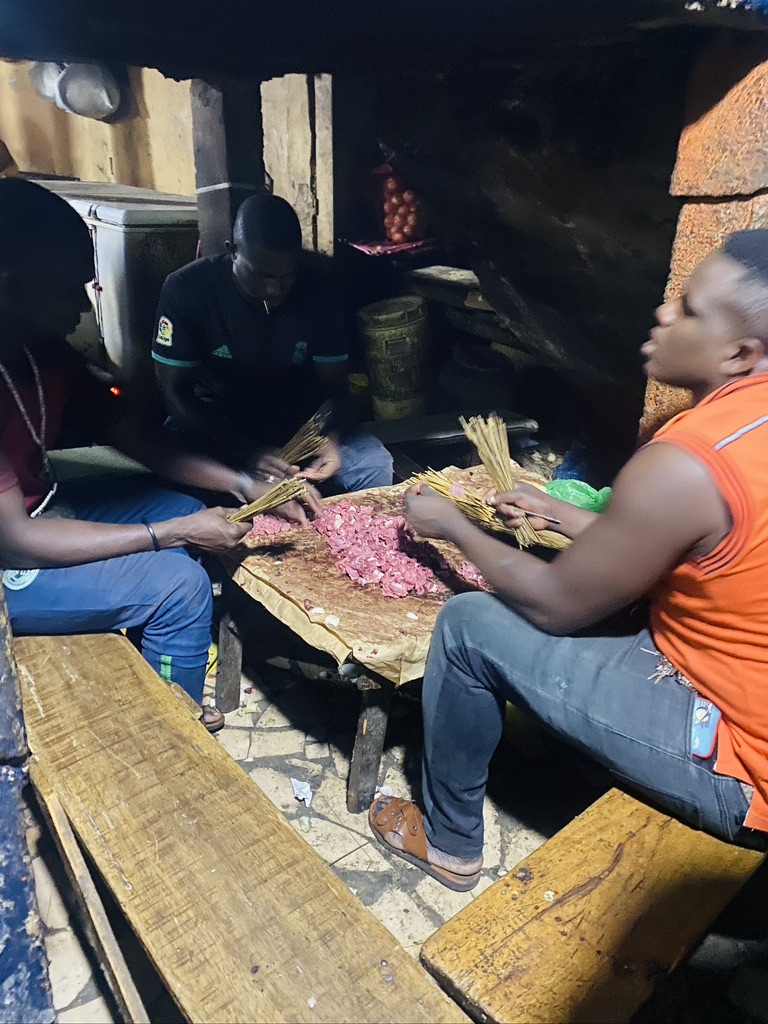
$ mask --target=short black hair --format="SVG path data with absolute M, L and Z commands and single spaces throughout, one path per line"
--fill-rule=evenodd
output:
M 752 336 L 763 342 L 768 350 L 768 229 L 755 229 L 732 233 L 725 238 L 720 251 L 740 265 L 745 271 L 731 289 L 728 299 L 728 305 L 737 318 L 744 336 Z
M 250 197 L 244 201 L 238 209 L 234 229 L 234 242 L 250 253 L 261 250 L 273 252 L 291 252 L 302 248 L 301 226 L 297 214 L 289 203 L 281 197 L 265 192 Z
M 764 284 L 768 285 L 768 229 L 754 229 L 736 232 L 727 236 L 722 246 L 723 252 L 748 270 L 753 277 L 757 278 Z
M 34 252 L 57 244 L 70 246 L 79 242 L 91 244 L 88 229 L 81 217 L 66 201 L 53 192 L 32 182 L 19 178 L 0 179 L 0 262 L 7 263 L 17 261 Z

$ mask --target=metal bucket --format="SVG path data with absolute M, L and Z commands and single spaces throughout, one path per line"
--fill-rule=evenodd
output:
M 364 344 L 370 379 L 374 419 L 393 420 L 424 413 L 424 393 L 429 342 L 429 329 L 425 301 L 418 296 L 408 295 L 373 303 L 358 311 L 358 321 Z

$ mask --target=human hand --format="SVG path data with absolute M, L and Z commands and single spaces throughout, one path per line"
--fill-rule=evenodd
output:
M 554 519 L 561 521 L 561 502 L 548 496 L 546 492 L 531 485 L 520 483 L 512 491 L 500 493 L 492 493 L 486 497 L 487 503 L 493 507 L 508 528 L 519 528 L 525 519 L 535 531 L 550 530 L 553 526 L 548 520 Z M 526 515 L 526 512 L 534 514 Z
M 298 500 L 285 503 L 274 510 L 275 515 L 297 525 L 303 526 L 307 524 L 308 518 L 305 509 L 309 511 L 313 517 L 321 510 L 321 497 L 314 487 L 307 485 L 307 493 Z
M 337 444 L 331 440 L 327 440 L 324 446 L 316 458 L 302 471 L 296 474 L 301 478 L 314 483 L 323 483 L 338 475 L 342 467 L 341 453 Z
M 248 504 L 261 497 L 276 485 L 267 483 L 265 480 L 253 478 L 243 473 L 243 482 L 241 490 L 237 495 L 243 497 Z
M 295 465 L 290 465 L 280 458 L 276 449 L 262 449 L 255 452 L 248 464 L 248 471 L 273 486 L 280 481 L 291 478 L 298 472 L 299 467 Z
M 205 551 L 218 554 L 225 553 L 239 544 L 251 528 L 251 522 L 231 523 L 227 518 L 233 510 L 219 507 L 199 511 L 188 516 L 155 525 L 155 530 L 162 546 L 167 535 L 176 529 L 184 545 L 190 545 Z
M 405 505 L 404 516 L 409 525 L 422 537 L 451 540 L 456 526 L 466 521 L 465 517 L 451 501 L 439 495 L 425 484 L 418 483 L 409 489 L 405 496 Z

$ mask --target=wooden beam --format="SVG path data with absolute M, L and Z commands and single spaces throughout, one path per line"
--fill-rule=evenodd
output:
M 31 745 L 74 829 L 186 1018 L 196 1022 L 298 1022 L 317 1024 L 347 1021 L 461 1022 L 466 1019 L 377 919 L 351 893 L 247 775 L 192 716 L 124 637 L 109 635 L 23 638 L 14 642 Z
M 193 135 L 201 255 L 210 255 L 224 251 L 225 243 L 231 240 L 232 225 L 238 208 L 245 199 L 265 188 L 260 82 L 256 79 L 247 81 L 228 80 L 215 85 L 198 79 L 191 83 Z
M 763 861 L 761 854 L 733 846 L 690 828 L 619 791 L 613 789 L 430 937 L 420 951 L 423 964 L 476 1021 L 536 1024 L 606 1024 L 627 1021 L 652 992 L 656 981 L 674 968 Z
M 111 926 L 104 907 L 68 819 L 49 779 L 39 762 L 30 765 L 30 776 L 46 821 L 78 901 L 82 923 L 89 941 L 97 955 L 123 1019 L 134 1024 L 146 1024 L 150 1021 Z
M 334 181 L 332 83 L 330 75 L 288 75 L 262 83 L 262 106 L 265 167 L 272 181 L 274 193 L 286 199 L 294 208 L 301 224 L 304 249 L 332 256 L 334 252 Z

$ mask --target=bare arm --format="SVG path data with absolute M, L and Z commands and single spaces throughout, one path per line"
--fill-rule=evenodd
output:
M 106 439 L 113 445 L 166 479 L 185 486 L 195 486 L 223 493 L 231 493 L 252 499 L 251 490 L 255 487 L 258 494 L 267 489 L 266 485 L 257 485 L 250 477 L 208 457 L 191 453 L 169 431 L 159 428 L 136 415 L 129 414 L 112 429 Z
M 266 493 L 275 482 L 267 479 L 255 479 L 247 473 L 240 472 L 206 456 L 191 453 L 168 432 L 133 416 L 127 416 L 113 429 L 108 439 L 114 446 L 168 480 L 184 486 L 198 487 L 221 493 L 230 493 L 249 502 Z M 300 503 L 293 501 L 280 506 L 275 513 L 290 521 L 303 525 L 307 522 L 307 517 Z M 319 511 L 319 499 L 312 490 L 302 501 L 314 513 Z M 275 468 L 270 470 L 278 475 L 286 464 L 274 458 Z
M 549 563 L 511 547 L 477 529 L 449 503 L 432 495 L 409 495 L 406 516 L 418 532 L 442 536 L 458 545 L 503 600 L 540 628 L 553 634 L 566 634 L 585 628 L 647 594 L 667 571 L 690 554 L 702 554 L 715 547 L 731 528 L 726 504 L 706 470 L 696 460 L 672 446 L 655 445 L 636 454 L 617 479 L 609 509 L 577 537 L 572 546 Z M 449 508 L 421 511 L 417 504 L 422 498 L 447 504 Z
M 62 519 L 32 519 L 28 516 L 20 488 L 16 486 L 0 494 L 0 564 L 17 568 L 56 567 L 77 565 L 152 550 L 153 541 L 145 525 L 112 525 Z M 153 524 L 161 548 L 180 548 L 188 545 L 216 552 L 226 551 L 237 545 L 250 528 L 250 524 L 231 524 L 226 520 L 226 509 L 207 509 L 192 515 Z
M 228 425 L 211 404 L 201 401 L 193 392 L 198 369 L 163 365 L 156 362 L 156 375 L 163 402 L 168 413 L 182 427 L 216 442 L 222 451 L 226 451 L 230 459 L 245 466 L 253 455 L 254 445 L 248 443 Z

